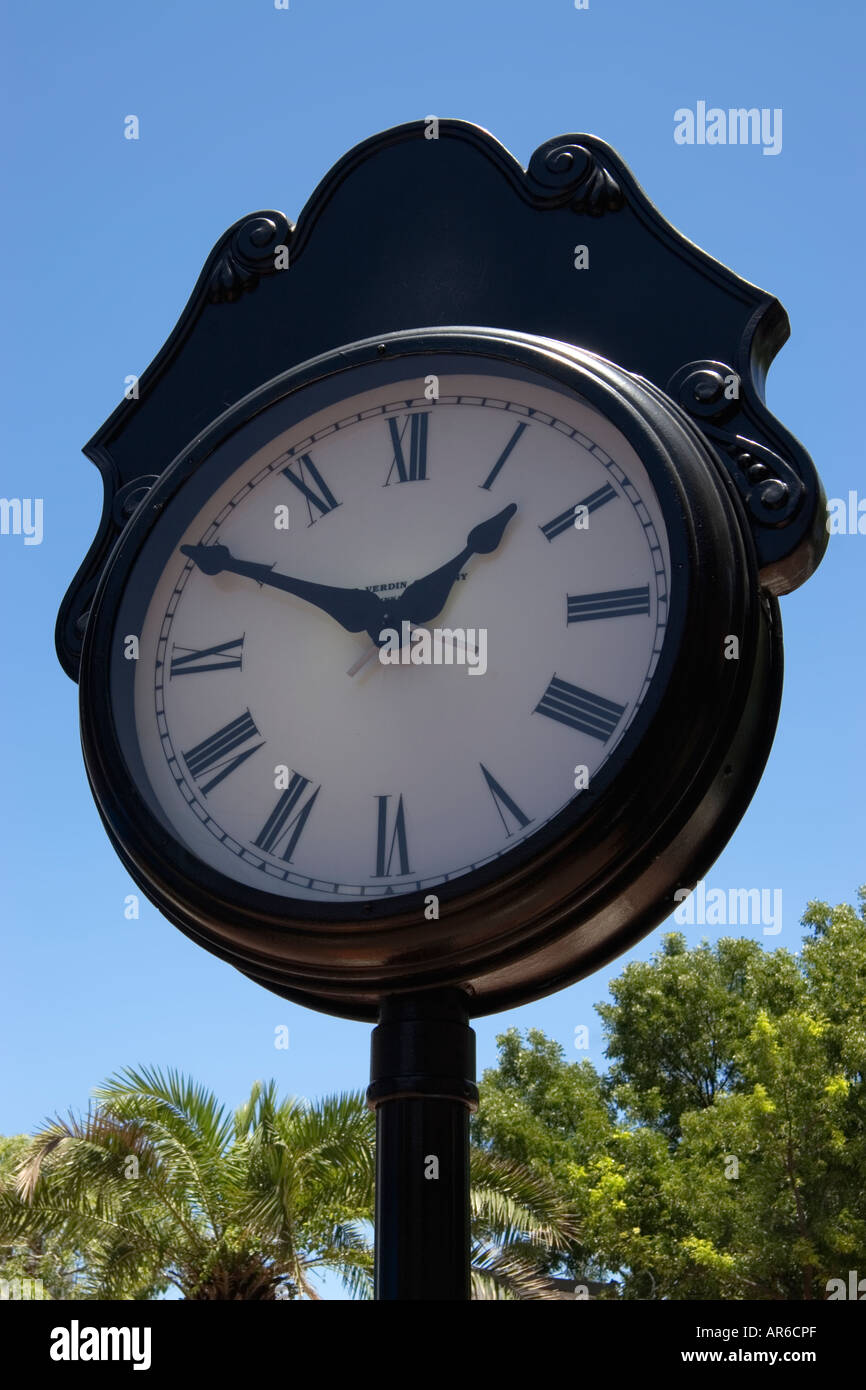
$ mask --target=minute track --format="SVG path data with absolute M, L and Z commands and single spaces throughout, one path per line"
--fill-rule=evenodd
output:
M 371 628 L 378 634 L 386 609 L 392 622 L 422 600 L 427 621 L 502 623 L 502 611 L 509 616 L 504 632 L 498 626 L 489 629 L 498 655 L 504 650 L 502 642 L 520 644 L 524 640 L 515 624 L 525 622 L 530 610 L 514 606 L 514 595 L 540 593 L 552 582 L 557 587 L 555 573 L 566 572 L 576 553 L 589 554 L 585 535 L 578 547 L 563 545 L 548 548 L 540 532 L 548 517 L 558 518 L 569 497 L 618 496 L 617 514 L 594 507 L 591 536 L 598 555 L 612 557 L 624 525 L 632 527 L 630 545 L 642 545 L 644 573 L 647 559 L 662 552 L 641 498 L 617 460 L 574 427 L 569 429 L 550 411 L 508 420 L 509 402 L 487 403 L 484 395 L 449 395 L 445 390 L 433 409 L 406 393 L 393 415 L 409 446 L 409 421 L 425 412 L 436 416 L 438 423 L 430 426 L 430 457 L 423 488 L 402 488 L 397 482 L 400 469 L 393 470 L 390 487 L 382 489 L 386 471 L 381 451 L 381 423 L 377 449 L 365 454 L 347 417 L 294 447 L 295 456 L 315 458 L 320 476 L 340 506 L 318 514 L 326 524 L 308 527 L 302 515 L 296 532 L 293 509 L 291 533 L 275 542 L 271 523 L 266 520 L 270 499 L 280 500 L 280 492 L 271 490 L 259 510 L 256 530 L 242 522 L 251 507 L 255 508 L 259 486 L 273 477 L 277 487 L 284 488 L 285 451 L 274 450 L 273 464 L 258 467 L 254 477 L 213 513 L 211 523 L 177 538 L 185 561 L 180 577 L 172 586 L 160 641 L 169 637 L 185 612 L 185 646 L 173 648 L 178 656 L 194 650 L 205 654 L 200 664 L 220 663 L 222 643 L 208 614 L 222 613 L 223 633 L 228 612 L 246 629 L 243 672 L 236 667 L 206 677 L 215 701 L 224 710 L 232 681 L 256 713 L 256 724 L 272 748 L 291 745 L 298 760 L 291 775 L 297 773 L 298 763 L 311 784 L 290 809 L 286 790 L 263 795 L 263 787 L 272 786 L 273 762 L 266 752 L 251 756 L 211 786 L 224 770 L 222 765 L 202 774 L 199 782 L 186 775 L 186 763 L 178 752 L 181 781 L 177 782 L 203 833 L 210 833 L 246 872 L 264 876 L 268 884 L 284 884 L 287 896 L 314 897 L 323 900 L 393 897 L 414 891 L 435 891 L 437 883 L 453 883 L 509 854 L 530 836 L 541 832 L 573 797 L 573 759 L 566 742 L 577 730 L 563 727 L 556 742 L 545 736 L 541 749 L 547 749 L 536 769 L 529 751 L 515 762 L 493 723 L 494 743 L 478 740 L 482 769 L 474 758 L 476 790 L 461 785 L 472 764 L 456 758 L 447 739 L 429 742 L 427 696 L 412 683 L 413 694 L 401 694 L 413 668 L 382 672 L 374 665 L 360 683 L 346 682 L 347 691 L 358 688 L 359 712 L 369 711 L 371 699 L 385 711 L 395 702 L 419 706 L 415 717 L 423 731 L 412 754 L 411 724 L 397 717 L 389 741 L 396 751 L 403 748 L 410 771 L 419 757 L 426 767 L 425 748 L 438 747 L 442 778 L 447 767 L 450 810 L 446 813 L 441 794 L 404 783 L 398 764 L 386 763 L 392 770 L 385 785 L 396 791 L 388 801 L 381 856 L 368 840 L 368 860 L 341 874 L 330 869 L 341 861 L 336 854 L 323 856 L 322 848 L 357 836 L 365 821 L 364 800 L 384 782 L 377 776 L 370 787 L 358 787 L 355 763 L 365 766 L 376 748 L 387 757 L 388 741 L 383 745 L 372 727 L 346 741 L 354 724 L 354 698 L 344 707 L 338 691 L 326 741 L 309 744 L 316 702 L 298 704 L 298 690 L 302 693 L 306 668 L 319 680 L 330 681 L 325 675 L 330 650 L 339 653 L 339 672 L 343 678 L 351 659 L 351 648 L 342 655 L 339 626 L 347 630 L 345 599 L 374 605 L 365 613 L 350 613 L 359 635 Z M 499 494 L 506 481 L 515 501 L 495 512 L 485 495 L 491 490 L 479 487 L 479 470 L 473 473 L 471 456 L 451 458 L 443 450 L 455 427 L 448 420 L 489 420 L 496 446 L 486 455 L 498 461 L 503 451 L 502 441 L 517 439 L 493 482 Z M 440 505 L 437 499 L 444 485 L 451 488 L 458 477 L 463 488 L 440 516 L 435 537 L 422 528 L 411 546 L 392 550 L 386 510 L 399 496 L 414 508 Z M 420 671 L 410 678 L 430 684 L 431 697 L 441 712 L 456 698 L 461 683 L 479 687 L 476 701 L 480 713 L 489 697 L 490 673 L 480 682 L 467 682 L 464 673 L 453 672 L 448 692 L 442 683 L 448 674 Z M 464 805 L 485 828 L 483 840 L 473 837 L 446 852 L 437 851 L 443 825 L 462 823 Z M 555 493 L 550 490 L 558 474 L 546 475 L 548 447 L 562 452 L 571 447 L 583 487 L 575 487 L 563 470 Z M 455 547 L 451 559 L 436 569 L 436 549 L 449 551 L 448 535 L 464 510 L 467 516 L 464 532 L 476 562 Z M 604 739 L 589 737 L 599 748 L 599 758 L 618 741 L 635 708 L 634 694 L 617 702 L 622 715 Z M 396 597 L 372 592 L 372 582 L 389 573 L 415 574 L 434 563 L 421 580 L 410 580 Z M 575 597 L 616 591 L 616 585 L 564 583 L 558 592 Z M 256 596 L 259 588 L 273 594 L 281 590 L 301 602 L 286 606 L 284 631 L 275 598 L 259 607 Z M 353 570 L 369 587 L 350 589 L 340 584 L 319 583 L 333 561 L 335 574 L 341 578 Z M 169 726 L 159 707 L 165 707 L 160 680 L 156 681 L 157 715 L 166 755 L 172 759 Z M 287 722 L 275 724 L 276 704 L 263 694 L 269 687 L 276 693 L 285 683 L 287 700 L 281 701 Z M 659 630 L 651 620 L 645 650 L 650 665 L 643 671 L 644 684 L 651 675 L 651 663 L 656 660 L 654 635 Z M 298 815 L 321 784 L 329 790 L 326 813 L 321 793 L 311 805 L 298 834 Z M 530 567 L 514 588 L 512 550 L 519 563 L 524 550 Z M 200 719 L 192 737 L 185 733 L 179 748 L 192 751 L 202 742 Z M 328 452 L 330 440 L 352 462 L 351 474 Z M 544 775 L 557 800 L 552 801 L 550 791 L 541 794 L 534 781 L 554 756 Z M 574 675 L 569 682 L 590 693 L 604 688 Z M 180 709 L 175 694 L 164 688 L 174 713 L 167 718 L 177 726 Z M 304 645 L 315 635 L 320 647 L 311 665 Z M 203 603 L 195 637 L 188 634 L 191 614 Z M 188 689 L 190 696 L 205 683 L 177 681 L 178 690 Z M 524 709 L 534 710 L 541 703 L 538 693 L 527 690 L 529 700 Z M 466 570 L 467 583 L 454 586 L 451 572 Z M 546 618 L 539 628 L 540 606 L 531 621 L 540 632 L 551 626 Z M 323 709 L 333 700 L 327 684 L 321 687 Z M 623 586 L 641 587 L 637 576 L 623 575 Z M 655 584 L 649 584 L 651 618 L 656 611 Z M 315 609 L 319 607 L 332 623 L 316 624 Z M 371 446 L 375 443 L 376 416 L 369 416 Z M 188 609 L 185 596 L 196 583 L 194 606 Z M 565 647 L 555 669 L 568 671 Z M 249 803 L 251 810 L 242 822 L 235 810 Z M 410 453 L 404 448 L 407 481 L 410 481 Z M 538 726 L 557 724 L 552 716 L 537 720 Z M 210 726 L 221 729 L 231 709 Z M 259 543 L 267 549 L 264 561 L 256 553 Z M 580 631 L 586 633 L 593 624 L 581 622 Z M 276 822 L 288 808 L 288 817 L 278 827 Z M 441 648 L 461 650 L 449 640 Z M 447 604 L 447 617 L 439 618 L 443 603 Z M 246 745 L 232 753 L 232 759 L 246 751 Z M 360 628 L 359 617 L 367 618 L 368 628 Z M 489 732 L 482 720 L 477 733 Z M 532 451 L 527 450 L 532 422 Z M 663 592 L 667 573 L 659 575 Z M 409 511 L 405 522 L 416 525 Z M 315 578 L 299 578 L 306 570 Z M 203 784 L 212 788 L 203 796 Z M 439 777 L 430 769 L 424 775 Z

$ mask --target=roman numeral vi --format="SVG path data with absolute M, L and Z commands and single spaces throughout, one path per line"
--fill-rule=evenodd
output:
M 396 848 L 399 867 L 396 872 L 399 876 L 411 873 L 409 865 L 403 796 L 399 797 L 389 845 L 388 840 L 388 807 L 389 795 L 380 795 L 376 798 L 378 803 L 376 865 L 374 877 L 384 877 L 391 876 L 391 866 Z

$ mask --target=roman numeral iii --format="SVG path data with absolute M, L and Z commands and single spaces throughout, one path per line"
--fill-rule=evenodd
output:
M 283 791 L 254 844 L 267 853 L 278 855 L 286 862 L 290 862 L 299 839 L 321 788 L 317 786 L 304 803 L 303 799 L 310 784 L 309 779 L 293 770 L 288 787 Z M 286 841 L 280 852 L 280 842 L 287 836 Z
M 170 678 L 188 674 L 241 668 L 244 637 L 199 650 L 185 648 L 173 643 L 170 666 Z
M 384 485 L 388 487 L 396 468 L 398 484 L 409 481 L 426 480 L 429 413 L 415 413 L 405 418 L 401 426 L 395 416 L 387 420 L 393 451 L 393 460 Z M 404 444 L 408 427 L 408 460 L 404 452 Z
M 554 675 L 534 712 L 538 712 L 553 720 L 598 739 L 605 744 L 610 738 L 625 711 L 625 707 L 562 680 Z
M 216 772 L 216 776 L 199 787 L 205 796 L 262 746 L 264 742 L 248 710 L 245 712 L 182 755 L 191 775 L 197 781 L 211 772 Z M 260 739 L 251 747 L 242 747 L 254 739 Z
M 650 611 L 649 585 L 638 587 L 580 595 L 567 595 L 567 624 L 589 621 L 603 618 L 633 615 L 648 615 Z

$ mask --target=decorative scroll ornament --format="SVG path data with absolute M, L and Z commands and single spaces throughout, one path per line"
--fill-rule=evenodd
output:
M 211 303 L 232 302 L 240 298 L 243 293 L 255 288 L 261 277 L 275 272 L 279 247 L 287 247 L 292 228 L 285 216 L 277 211 L 250 218 L 237 229 L 219 255 L 208 280 L 208 298 Z
M 767 446 L 739 435 L 730 435 L 711 426 L 704 426 L 705 432 L 736 466 L 732 474 L 752 516 L 763 525 L 776 528 L 786 525 L 794 516 L 798 509 L 804 493 L 803 483 L 791 466 Z
M 139 396 L 125 397 L 84 448 L 102 476 L 106 499 L 99 530 L 64 600 L 57 622 L 57 650 L 66 673 L 77 680 L 86 616 L 112 548 L 139 505 L 147 506 L 146 489 L 226 408 L 307 359 L 370 335 L 416 326 L 447 327 L 457 311 L 461 323 L 494 324 L 591 350 L 653 384 L 691 417 L 731 475 L 745 506 L 759 558 L 762 583 L 775 594 L 787 593 L 808 579 L 828 544 L 823 494 L 810 456 L 766 409 L 760 382 L 790 330 L 779 301 L 734 274 L 678 233 L 647 198 L 616 151 L 588 132 L 561 133 L 538 146 L 527 169 L 487 132 L 465 121 L 442 119 L 434 149 L 420 120 L 383 132 L 357 145 L 333 166 L 293 221 L 270 208 L 252 210 L 224 232 L 209 253 L 187 304 L 159 352 L 140 377 Z M 593 232 L 593 274 L 579 275 L 570 248 Z M 740 364 L 739 399 L 724 395 L 730 361 Z M 571 236 L 562 220 L 568 210 L 594 220 Z M 699 324 L 707 360 L 694 362 L 694 324 Z M 689 303 L 689 314 L 670 313 L 672 301 Z M 253 302 L 244 297 L 264 278 L 267 282 Z M 502 229 L 520 224 L 519 237 L 502 235 Z M 645 269 L 636 299 L 634 272 Z M 220 306 L 245 301 L 239 314 Z M 686 363 L 671 379 L 671 363 Z
M 764 527 L 778 528 L 787 524 L 797 512 L 805 491 L 803 482 L 791 465 L 767 445 L 722 428 L 722 424 L 742 409 L 740 376 L 727 364 L 717 361 L 696 361 L 685 364 L 670 378 L 667 393 L 698 422 L 702 431 L 722 456 L 752 517 Z
M 597 156 L 581 145 L 565 143 L 552 140 L 539 147 L 531 157 L 526 179 L 538 201 L 570 206 L 573 211 L 598 217 L 607 212 L 619 210 L 625 202 L 619 185 Z

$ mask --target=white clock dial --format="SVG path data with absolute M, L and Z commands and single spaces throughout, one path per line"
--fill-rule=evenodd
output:
M 645 697 L 664 642 L 671 568 L 663 517 L 646 470 L 624 435 L 578 398 L 514 375 L 443 373 L 437 396 L 409 364 L 404 379 L 345 398 L 256 448 L 190 520 L 153 590 L 142 631 L 135 680 L 135 723 L 143 764 L 165 820 L 199 860 L 245 884 L 298 899 L 340 903 L 428 890 L 508 854 L 554 818 L 604 766 Z M 405 588 L 454 561 L 456 574 L 439 576 L 442 605 L 414 625 L 462 632 L 467 641 L 441 639 L 442 664 L 383 663 L 362 620 L 400 617 Z M 436 608 L 429 585 L 416 589 L 421 607 Z M 366 591 L 352 602 L 342 590 Z

